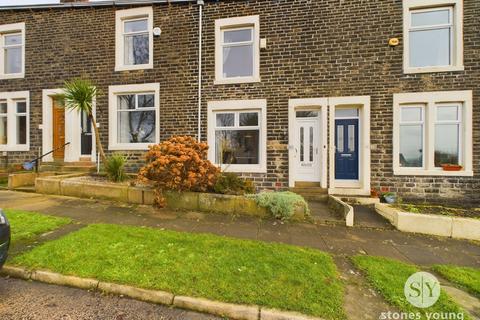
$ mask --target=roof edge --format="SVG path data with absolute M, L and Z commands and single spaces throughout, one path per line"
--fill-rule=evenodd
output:
M 23 5 L 4 6 L 0 6 L 0 11 L 15 10 L 38 9 L 51 9 L 74 8 L 97 7 L 119 6 L 136 5 L 166 4 L 164 3 L 186 3 L 197 2 L 197 0 L 113 0 L 109 1 L 91 2 L 92 1 L 84 2 L 71 2 L 67 3 L 45 4 Z

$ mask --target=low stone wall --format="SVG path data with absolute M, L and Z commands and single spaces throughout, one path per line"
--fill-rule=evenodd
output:
M 400 231 L 456 238 L 461 239 L 475 240 L 480 241 L 480 219 L 453 217 L 437 215 L 423 214 L 404 212 L 386 204 L 379 203 L 375 205 L 376 211 L 387 219 Z
M 346 226 L 349 227 L 353 227 L 354 223 L 354 208 L 343 201 L 340 198 L 330 195 L 328 197 L 328 206 L 336 213 L 344 218 L 346 222 Z
M 44 172 L 46 173 L 25 172 L 21 172 L 23 173 L 17 173 L 9 174 L 8 177 L 8 187 L 9 189 L 13 189 L 26 186 L 33 186 L 35 185 L 35 181 L 37 177 L 42 177 L 51 176 L 55 174 L 53 173 Z
M 126 185 L 104 184 L 72 179 L 86 174 L 72 174 L 59 176 L 41 177 L 37 178 L 35 185 L 37 193 L 60 195 L 84 198 L 88 198 L 110 200 L 135 204 L 153 205 L 155 196 L 153 189 Z M 184 192 L 175 192 L 169 191 L 164 194 L 168 208 L 175 209 L 224 214 L 243 215 L 261 217 L 267 217 L 271 215 L 266 208 L 258 206 L 255 200 L 243 196 L 225 195 L 206 193 Z M 297 208 L 292 219 L 298 221 L 306 219 L 304 215 L 305 209 L 303 206 Z

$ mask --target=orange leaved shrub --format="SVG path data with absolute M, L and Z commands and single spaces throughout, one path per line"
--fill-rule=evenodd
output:
M 165 206 L 162 190 L 188 191 L 203 192 L 212 190 L 221 171 L 207 159 L 208 144 L 198 142 L 193 137 L 183 136 L 178 136 L 170 139 L 159 144 L 151 146 L 146 154 L 146 165 L 139 170 L 138 179 L 141 183 L 145 183 L 153 185 L 157 191 L 157 205 L 161 206 Z

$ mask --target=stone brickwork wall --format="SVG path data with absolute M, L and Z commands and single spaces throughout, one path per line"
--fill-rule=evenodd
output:
M 376 1 L 366 0 L 226 0 L 206 2 L 204 12 L 204 29 L 202 137 L 206 139 L 207 102 L 213 100 L 252 99 L 267 99 L 267 123 L 268 141 L 267 174 L 249 174 L 261 188 L 286 188 L 288 184 L 288 99 L 371 95 L 371 149 L 372 187 L 398 192 L 408 198 L 438 198 L 480 200 L 480 177 L 402 177 L 393 175 L 392 162 L 393 94 L 404 92 L 474 90 L 473 132 L 474 148 L 473 161 L 475 174 L 480 170 L 480 114 L 478 110 L 480 70 L 480 1 L 464 0 L 464 57 L 465 71 L 407 75 L 402 72 L 403 52 L 403 16 L 401 0 Z M 154 25 L 162 28 L 162 37 L 154 39 L 154 70 L 114 72 L 115 59 L 115 7 L 42 10 L 0 11 L 1 23 L 26 22 L 26 79 L 0 80 L 0 91 L 31 90 L 31 153 L 10 154 L 9 162 L 20 161 L 33 156 L 41 145 L 41 90 L 61 87 L 64 80 L 83 75 L 92 79 L 105 94 L 109 85 L 160 82 L 160 114 L 161 140 L 177 134 L 195 135 L 197 126 L 197 77 L 198 7 L 193 4 L 156 4 L 154 8 Z M 268 39 L 268 48 L 261 51 L 260 71 L 262 82 L 245 84 L 214 85 L 214 25 L 215 19 L 241 16 L 260 15 L 260 37 Z M 108 98 L 106 94 L 97 99 L 98 114 L 104 147 L 108 140 Z M 142 162 L 139 152 L 129 152 L 130 165 L 137 168 Z M 388 38 L 400 38 L 400 46 L 393 48 L 388 46 Z

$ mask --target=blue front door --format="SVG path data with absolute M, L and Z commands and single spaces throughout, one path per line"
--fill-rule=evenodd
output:
M 335 179 L 342 180 L 359 180 L 359 140 L 358 136 L 359 128 L 359 119 L 337 119 L 335 122 L 335 140 L 336 144 L 335 163 Z

